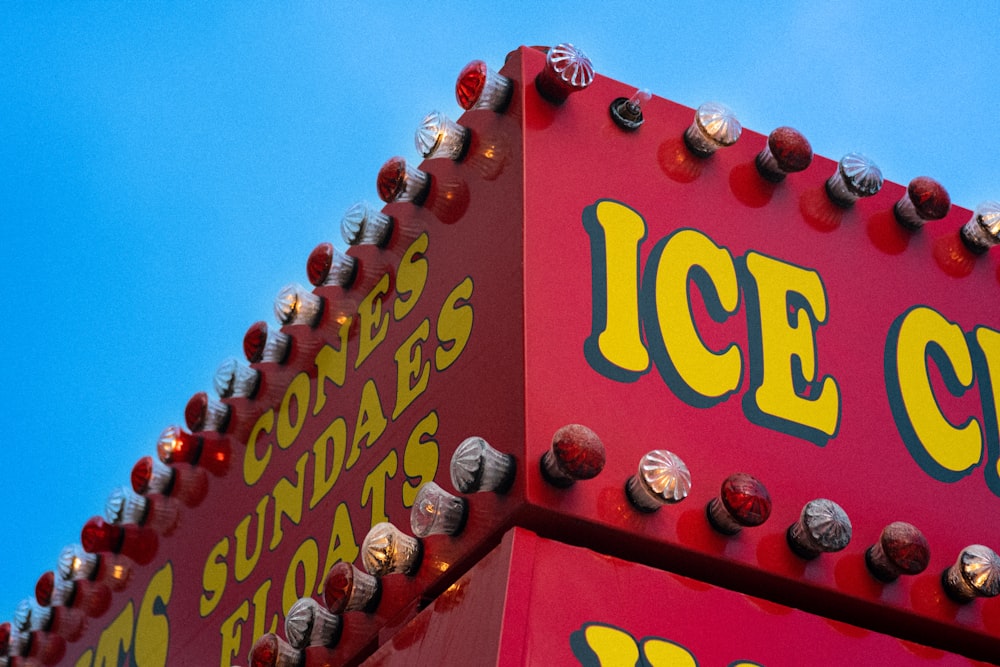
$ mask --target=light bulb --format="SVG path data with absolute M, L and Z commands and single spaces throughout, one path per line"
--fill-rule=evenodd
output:
M 562 43 L 548 50 L 544 67 L 535 80 L 536 89 L 542 97 L 551 103 L 559 105 L 563 104 L 570 94 L 583 90 L 594 81 L 594 67 L 583 51 L 568 43 Z
M 540 468 L 543 478 L 552 485 L 561 488 L 567 488 L 579 480 L 586 480 L 595 477 L 602 471 L 605 464 L 605 448 L 599 437 L 591 429 L 579 424 L 569 424 L 561 428 L 553 435 L 551 447 L 540 459 Z
M 902 575 L 915 575 L 924 571 L 929 563 L 930 551 L 928 542 L 920 530 L 907 522 L 892 522 L 882 530 L 879 540 L 869 547 L 865 553 L 865 560 L 868 570 L 876 579 L 888 583 L 896 580 Z
M 259 384 L 260 373 L 234 357 L 230 357 L 223 361 L 217 369 L 213 379 L 214 388 L 220 398 L 252 398 L 256 392 Z
M 653 97 L 648 89 L 639 89 L 630 98 L 620 97 L 612 101 L 609 111 L 614 122 L 620 127 L 626 130 L 631 131 L 638 129 L 644 122 L 642 108 Z
M 377 607 L 381 598 L 381 583 L 378 578 L 360 570 L 350 563 L 338 562 L 332 566 L 325 576 L 323 582 L 323 598 L 328 610 L 333 613 L 340 614 L 349 611 L 361 611 L 367 613 L 373 612 Z
M 712 527 L 721 533 L 728 535 L 735 535 L 745 527 L 754 527 L 763 524 L 771 513 L 771 500 L 766 488 L 759 480 L 746 473 L 734 473 L 725 479 L 721 485 L 720 494 L 709 502 L 706 508 L 706 513 Z
M 250 363 L 284 363 L 289 352 L 291 337 L 280 330 L 271 330 L 264 321 L 258 321 L 249 327 L 243 339 L 243 348 L 245 356 Z
M 787 542 L 794 553 L 804 559 L 813 559 L 825 552 L 835 552 L 843 550 L 850 542 L 852 535 L 852 525 L 846 512 L 832 500 L 820 498 L 808 502 L 802 509 L 799 520 L 788 528 L 786 532 Z
M 329 648 L 335 647 L 340 638 L 342 626 L 340 616 L 330 612 L 312 598 L 307 597 L 298 599 L 289 609 L 285 621 L 285 635 L 290 645 L 296 649 L 304 649 L 310 646 L 323 646 Z
M 295 283 L 286 286 L 279 293 L 274 303 L 274 313 L 279 323 L 283 325 L 296 324 L 304 324 L 313 328 L 319 321 L 323 307 L 323 299 Z
M 206 431 L 223 432 L 228 424 L 230 416 L 230 406 L 204 392 L 197 392 L 188 402 L 185 409 L 185 422 L 191 432 Z
M 203 439 L 198 436 L 188 433 L 175 426 L 170 426 L 162 432 L 157 443 L 157 451 L 160 461 L 165 464 L 181 462 L 193 464 L 197 463 L 201 453 Z
M 630 477 L 626 484 L 626 494 L 632 505 L 641 511 L 652 512 L 664 505 L 680 502 L 688 496 L 691 486 L 691 476 L 686 464 L 677 456 L 668 450 L 654 450 L 644 455 L 639 461 L 637 474 Z
M 805 170 L 811 163 L 813 155 L 812 148 L 806 137 L 792 127 L 778 127 L 770 133 L 765 147 L 757 156 L 755 162 L 758 171 L 762 177 L 771 182 L 781 182 L 788 174 Z
M 57 570 L 62 578 L 70 580 L 82 580 L 93 579 L 98 569 L 99 559 L 97 555 L 85 551 L 80 544 L 65 546 L 59 555 Z
M 502 494 L 509 490 L 515 477 L 516 469 L 516 461 L 512 455 L 503 453 L 493 448 L 481 437 L 474 436 L 465 439 L 454 452 L 450 465 L 450 473 L 452 484 L 460 493 L 470 493 L 491 491 Z
M 377 178 L 377 189 L 379 197 L 386 203 L 403 202 L 412 202 L 417 205 L 422 204 L 426 197 L 429 189 L 430 177 L 420 169 L 408 165 L 403 157 L 394 157 L 386 161 L 380 169 Z
M 248 658 L 251 667 L 302 667 L 304 663 L 304 653 L 292 647 L 285 641 L 273 633 L 267 633 L 259 638 L 254 644 Z
M 384 248 L 392 234 L 394 222 L 392 217 L 380 211 L 366 202 L 358 202 L 346 211 L 341 221 L 341 234 L 344 241 L 350 245 L 369 244 Z
M 430 481 L 422 486 L 418 492 L 411 510 L 410 526 L 415 537 L 424 538 L 435 534 L 458 535 L 464 527 L 467 517 L 467 502 L 462 498 L 450 494 L 434 482 Z
M 373 526 L 364 539 L 361 551 L 364 567 L 369 574 L 379 577 L 394 573 L 412 575 L 416 573 L 422 559 L 422 545 L 419 539 L 404 534 L 389 522 L 381 522 Z
M 994 201 L 985 201 L 976 207 L 971 218 L 961 229 L 961 238 L 968 249 L 977 254 L 985 253 L 990 248 L 1000 243 L 1000 202 Z
M 928 221 L 942 219 L 948 214 L 951 204 L 950 197 L 946 189 L 934 179 L 924 176 L 918 176 L 910 181 L 905 194 L 894 206 L 894 214 L 897 221 L 905 227 L 914 230 L 921 228 Z
M 333 286 L 347 288 L 353 283 L 357 274 L 357 259 L 338 250 L 329 241 L 317 245 L 310 254 L 307 261 L 307 275 L 310 283 L 316 286 Z
M 695 114 L 694 120 L 684 133 L 685 143 L 692 153 L 699 157 L 708 157 L 715 153 L 719 148 L 727 147 L 736 143 L 742 133 L 742 126 L 731 109 L 724 104 L 713 102 L 708 102 L 698 107 Z
M 118 525 L 107 522 L 101 517 L 93 517 L 86 522 L 81 531 L 81 543 L 85 551 L 96 554 L 109 552 L 122 555 L 141 565 L 149 564 L 155 555 L 158 544 L 156 533 L 149 529 L 131 524 Z
M 115 524 L 131 523 L 139 525 L 143 524 L 146 519 L 150 504 L 148 499 L 124 487 L 120 487 L 113 489 L 105 503 L 104 518 L 109 522 Z
M 991 549 L 983 545 L 976 544 L 967 547 L 961 551 L 956 562 L 942 574 L 942 583 L 949 598 L 958 603 L 967 603 L 978 597 L 994 597 L 1000 594 L 1000 557 Z
M 432 111 L 424 117 L 415 134 L 415 145 L 420 155 L 427 159 L 440 158 L 446 158 L 455 161 L 461 160 L 468 148 L 470 139 L 470 131 L 438 111 Z
M 846 208 L 851 206 L 860 198 L 872 196 L 879 192 L 883 184 L 883 177 L 879 168 L 869 159 L 863 155 L 856 153 L 849 153 L 839 161 L 837 170 L 826 182 L 826 191 L 830 199 L 839 206 Z
M 456 98 L 460 107 L 465 110 L 486 109 L 497 111 L 502 111 L 509 102 L 513 86 L 510 79 L 492 70 L 481 60 L 474 60 L 465 66 L 460 73 L 456 82 Z

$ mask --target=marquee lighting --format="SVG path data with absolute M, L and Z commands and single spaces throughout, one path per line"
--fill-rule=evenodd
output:
M 918 176 L 910 181 L 905 194 L 894 206 L 894 214 L 897 221 L 903 226 L 913 230 L 921 228 L 926 222 L 943 218 L 948 214 L 951 204 L 950 196 L 945 188 L 934 179 L 924 176 Z
M 942 583 L 947 594 L 953 601 L 964 604 L 978 597 L 994 597 L 1000 594 L 1000 556 L 987 546 L 974 544 L 961 551 L 954 565 L 943 572 Z
M 567 488 L 573 485 L 576 481 L 594 478 L 603 470 L 606 460 L 605 449 L 601 440 L 591 429 L 579 424 L 569 424 L 557 430 L 552 439 L 551 448 L 540 458 L 540 468 L 543 478 L 552 485 L 561 488 Z
M 369 244 L 384 248 L 390 237 L 394 226 L 394 222 L 392 217 L 380 211 L 366 202 L 359 202 L 350 207 L 342 218 L 340 227 L 343 240 L 350 245 Z
M 279 292 L 274 303 L 274 312 L 277 320 L 281 325 L 302 324 L 312 327 L 318 323 L 323 307 L 322 299 L 300 285 L 292 283 L 286 286 Z
M 243 343 L 244 354 L 250 363 L 274 363 L 281 364 L 286 360 L 290 346 L 290 336 L 279 330 L 270 330 L 264 321 L 258 321 L 250 326 L 244 336 Z
M 652 450 L 640 458 L 637 474 L 630 477 L 626 483 L 626 495 L 634 507 L 644 512 L 653 512 L 665 504 L 672 504 L 682 501 L 688 496 L 691 486 L 691 475 L 685 463 L 672 452 L 665 450 Z
M 259 384 L 260 373 L 234 357 L 230 357 L 223 361 L 216 370 L 213 380 L 214 388 L 220 398 L 252 398 L 256 392 Z
M 465 110 L 487 109 L 495 111 L 502 111 L 509 102 L 513 88 L 511 80 L 489 68 L 483 60 L 473 60 L 462 69 L 456 82 L 456 98 L 460 107 Z
M 924 571 L 929 563 L 930 551 L 928 542 L 919 529 L 909 523 L 899 521 L 888 524 L 882 531 L 879 540 L 868 548 L 865 553 L 865 561 L 869 571 L 876 579 L 888 583 L 896 580 L 902 575 L 915 575 Z
M 875 195 L 879 192 L 883 184 L 883 177 L 881 171 L 869 158 L 857 153 L 849 153 L 840 160 L 836 171 L 826 182 L 826 192 L 833 203 L 845 208 L 852 206 L 858 199 Z
M 349 611 L 361 611 L 367 613 L 375 612 L 381 598 L 381 583 L 378 578 L 360 570 L 350 563 L 338 562 L 332 566 L 325 576 L 323 582 L 323 598 L 327 608 L 331 613 L 340 614 Z
M 427 159 L 438 158 L 446 158 L 455 161 L 461 160 L 468 148 L 470 140 L 470 131 L 438 111 L 432 111 L 424 117 L 415 134 L 415 146 L 420 155 Z
M 230 406 L 204 392 L 198 392 L 191 397 L 185 408 L 185 422 L 191 432 L 206 431 L 220 432 L 224 431 L 229 421 L 231 411 Z
M 706 513 L 710 523 L 717 531 L 727 535 L 735 535 L 745 527 L 754 527 L 763 524 L 770 515 L 772 503 L 766 488 L 759 480 L 746 473 L 734 473 L 725 479 L 721 486 L 720 495 L 712 499 L 706 507 Z
M 544 68 L 535 78 L 535 88 L 541 96 L 552 104 L 562 105 L 571 94 L 587 88 L 594 81 L 594 69 L 590 60 L 583 51 L 568 43 L 562 43 L 548 50 Z
M 248 658 L 251 667 L 302 667 L 305 657 L 303 652 L 294 648 L 274 633 L 267 633 L 259 638 L 253 645 Z
M 802 509 L 799 520 L 788 528 L 786 532 L 787 541 L 792 551 L 802 558 L 813 559 L 825 552 L 836 552 L 844 549 L 850 542 L 852 535 L 852 525 L 846 512 L 836 503 L 828 499 L 820 498 L 808 502 Z
M 379 197 L 386 203 L 403 202 L 423 203 L 429 189 L 430 178 L 428 174 L 417 168 L 408 165 L 403 157 L 394 157 L 386 161 L 380 169 L 377 178 L 377 189 Z
M 620 97 L 612 101 L 609 111 L 613 121 L 621 128 L 630 131 L 636 130 L 644 123 L 644 119 L 642 110 L 643 106 L 651 100 L 652 96 L 648 89 L 639 89 L 630 98 Z
M 785 179 L 788 174 L 803 171 L 810 165 L 813 157 L 812 147 L 806 138 L 798 131 L 790 127 L 783 126 L 775 129 L 769 134 L 767 142 L 764 148 L 757 156 L 755 162 L 758 171 L 762 177 L 769 181 L 777 183 Z
M 57 569 L 60 576 L 68 580 L 92 580 L 96 574 L 99 563 L 99 556 L 85 551 L 81 545 L 75 544 L 64 547 L 59 555 Z
M 719 149 L 735 144 L 742 132 L 742 126 L 731 109 L 723 104 L 715 102 L 708 102 L 698 107 L 695 114 L 694 120 L 684 133 L 684 141 L 691 152 L 699 157 L 709 157 Z
M 130 478 L 133 490 L 137 493 L 144 495 L 150 493 L 166 495 L 170 492 L 174 476 L 174 469 L 149 455 L 140 459 L 133 467 Z
M 101 517 L 94 516 L 85 523 L 81 531 L 81 542 L 84 550 L 95 555 L 108 552 L 120 554 L 141 565 L 147 564 L 152 561 L 158 545 L 156 535 L 153 531 L 132 524 L 118 525 L 107 522 Z
M 310 283 L 316 286 L 333 286 L 347 288 L 352 284 L 357 273 L 357 259 L 340 251 L 327 241 L 317 245 L 310 254 L 307 261 L 307 275 Z
M 966 246 L 973 252 L 981 255 L 1000 242 L 1000 202 L 994 201 L 985 201 L 976 207 L 971 218 L 961 229 L 961 237 Z
M 410 525 L 414 535 L 421 538 L 437 534 L 454 536 L 459 534 L 465 526 L 468 512 L 466 500 L 448 493 L 433 481 L 429 481 L 422 486 L 418 492 L 411 510 Z
M 298 599 L 289 609 L 285 619 L 285 634 L 289 644 L 296 649 L 304 649 L 310 646 L 321 646 L 331 648 L 335 647 L 340 638 L 342 627 L 340 616 L 332 613 L 322 606 L 314 598 L 306 597 Z
M 516 461 L 512 455 L 503 453 L 492 447 L 481 437 L 474 436 L 465 439 L 454 452 L 450 465 L 451 484 L 462 494 L 492 491 L 503 494 L 510 489 L 516 474 Z
M 379 577 L 395 573 L 410 575 L 416 574 L 421 561 L 423 548 L 420 540 L 403 533 L 390 523 L 382 521 L 373 526 L 364 539 L 361 550 L 364 567 L 369 574 Z
M 180 463 L 196 464 L 200 456 L 203 442 L 202 438 L 193 434 L 185 432 L 180 427 L 172 426 L 165 429 L 161 434 L 157 443 L 157 451 L 160 461 L 165 464 Z
M 124 487 L 119 487 L 112 490 L 107 499 L 105 505 L 104 518 L 109 522 L 115 524 L 131 523 L 141 525 L 145 520 L 150 507 L 149 499 L 137 494 L 131 490 Z
M 60 573 L 49 571 L 42 574 L 36 584 L 35 597 L 39 604 L 43 606 L 60 607 L 71 607 L 79 610 L 87 616 L 94 618 L 101 616 L 109 608 L 111 600 L 111 591 L 106 585 L 84 579 L 74 580 L 66 578 Z

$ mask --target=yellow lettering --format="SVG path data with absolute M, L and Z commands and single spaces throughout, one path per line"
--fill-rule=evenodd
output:
M 166 610 L 171 598 L 173 585 L 172 564 L 167 563 L 151 578 L 140 605 L 135 628 L 134 655 L 136 667 L 166 667 L 169 647 L 170 625 Z
M 254 594 L 251 601 L 254 615 L 253 632 L 253 637 L 257 638 L 269 632 L 276 632 L 278 624 L 278 613 L 272 614 L 269 623 L 265 629 L 267 610 L 267 600 L 271 584 L 271 580 L 267 578 L 261 585 Z
M 659 638 L 648 638 L 642 641 L 642 651 L 650 667 L 697 667 L 698 663 L 694 656 L 684 647 L 671 641 Z
M 785 431 L 822 445 L 837 433 L 840 417 L 839 387 L 833 377 L 818 378 L 815 329 L 827 321 L 827 303 L 823 285 L 818 272 L 789 264 L 751 251 L 745 257 L 745 266 L 751 279 L 746 283 L 748 328 L 752 358 L 757 360 L 751 367 L 751 386 L 744 403 L 748 418 L 763 425 Z
M 315 458 L 314 467 L 313 489 L 310 501 L 309 508 L 313 509 L 333 488 L 338 478 L 345 459 L 347 435 L 346 424 L 343 418 L 337 417 L 317 439 L 313 446 L 313 453 Z
M 416 483 L 408 481 L 404 482 L 402 492 L 403 503 L 405 507 L 412 507 L 419 489 L 425 482 L 433 480 L 437 470 L 439 457 L 439 447 L 437 442 L 430 437 L 436 433 L 439 423 L 438 415 L 432 411 L 419 422 L 411 433 L 405 446 L 403 466 L 405 475 L 411 479 L 416 478 L 420 479 Z
M 220 631 L 222 638 L 220 667 L 230 667 L 239 654 L 242 643 L 242 627 L 249 617 L 249 604 L 245 599 L 240 605 L 220 626 Z
M 119 614 L 101 633 L 96 651 L 95 667 L 115 667 L 126 664 L 128 654 L 133 641 L 134 619 L 134 609 L 133 604 L 130 600 L 125 607 Z
M 389 317 L 388 313 L 383 313 L 382 307 L 383 303 L 382 298 L 386 296 L 389 290 L 390 282 L 389 275 L 386 273 L 363 299 L 359 305 L 359 318 L 358 352 L 355 364 L 355 369 L 359 368 L 364 361 L 386 337 Z
M 306 479 L 305 470 L 310 454 L 306 452 L 301 455 L 296 464 L 296 481 L 294 485 L 286 478 L 281 478 L 275 486 L 272 495 L 275 501 L 274 520 L 272 536 L 269 546 L 269 550 L 273 551 L 280 543 L 283 538 L 283 531 L 281 525 L 282 517 L 287 516 L 291 521 L 293 525 L 298 525 L 301 520 L 304 497 L 305 479 Z
M 238 525 L 234 532 L 236 543 L 235 552 L 234 575 L 236 581 L 242 582 L 251 575 L 260 557 L 264 540 L 264 525 L 267 507 L 271 497 L 267 495 L 260 500 L 256 507 L 256 536 L 253 553 L 247 556 L 248 538 L 250 525 L 254 517 L 253 513 L 246 516 Z
M 426 390 L 429 378 L 430 360 L 423 360 L 420 344 L 429 338 L 430 324 L 428 319 L 424 319 L 398 349 L 395 354 L 395 360 L 397 367 L 397 389 L 395 406 L 393 412 L 393 420 L 397 419 L 410 404 L 421 394 Z
M 228 556 L 230 546 L 228 537 L 224 537 L 213 547 L 204 565 L 202 582 L 203 586 L 203 591 L 199 601 L 199 611 L 202 618 L 206 617 L 214 611 L 221 599 L 226 586 L 228 574 L 228 566 L 226 560 Z
M 441 308 L 436 327 L 436 333 L 439 345 L 435 352 L 435 369 L 442 371 L 451 366 L 463 352 L 472 332 L 473 322 L 473 308 L 469 302 L 473 292 L 473 282 L 471 277 L 467 277 L 450 292 Z
M 393 316 L 396 321 L 403 319 L 413 308 L 419 299 L 426 283 L 428 272 L 428 262 L 423 256 L 428 247 L 428 236 L 425 231 L 411 244 L 404 254 L 400 262 L 396 279 L 396 288 L 397 296 L 393 304 Z
M 378 523 L 389 521 L 385 511 L 385 494 L 386 480 L 394 477 L 397 473 L 398 457 L 395 450 L 390 450 L 386 456 L 365 479 L 362 491 L 362 507 L 368 507 L 371 503 L 371 527 Z
M 363 387 L 359 408 L 359 412 L 355 427 L 352 445 L 345 467 L 349 470 L 357 461 L 360 454 L 360 445 L 364 440 L 366 448 L 371 447 L 383 433 L 388 423 L 383 410 L 377 388 L 373 380 L 368 379 Z
M 299 598 L 311 596 L 317 585 L 319 556 L 318 547 L 314 539 L 310 538 L 301 544 L 293 555 L 286 573 L 283 587 L 282 602 L 283 613 L 287 616 L 289 609 Z M 302 572 L 301 586 L 298 572 Z
M 303 372 L 296 375 L 290 383 L 284 395 L 278 415 L 277 430 L 277 444 L 282 449 L 287 449 L 292 445 L 305 423 L 306 411 L 310 397 L 310 383 L 309 376 Z
M 314 360 L 317 371 L 316 389 L 317 393 L 312 415 L 318 415 L 325 405 L 326 399 L 326 383 L 330 382 L 337 387 L 342 387 L 346 376 L 348 339 L 352 322 L 352 318 L 347 318 L 341 325 L 339 329 L 339 348 L 335 349 L 326 344 L 317 354 Z
M 599 624 L 588 624 L 580 631 L 574 632 L 571 638 L 571 646 L 576 656 L 585 667 L 633 667 L 640 663 L 640 655 L 638 646 L 634 638 L 628 633 L 616 627 Z
M 1000 415 L 1000 332 L 984 327 L 976 327 L 975 337 L 982 354 L 982 364 L 986 367 L 977 372 L 980 377 L 980 392 L 984 410 L 984 424 L 986 433 L 992 445 L 986 448 L 991 457 L 985 472 L 986 484 L 994 494 L 1000 496 L 1000 432 L 998 432 L 998 415 Z M 992 421 L 992 429 L 987 425 Z
M 350 515 L 346 503 L 342 502 L 337 507 L 331 530 L 325 562 L 324 573 L 328 571 L 337 562 L 342 562 L 352 563 L 356 559 L 360 549 L 355 539 Z
M 269 409 L 258 418 L 251 431 L 245 451 L 243 471 L 245 484 L 252 486 L 259 481 L 266 469 L 271 457 L 272 449 L 270 442 L 266 446 L 263 457 L 257 458 L 257 439 L 262 434 L 270 434 L 274 426 L 274 411 Z
M 88 649 L 82 654 L 73 667 L 93 667 L 94 653 L 92 649 Z

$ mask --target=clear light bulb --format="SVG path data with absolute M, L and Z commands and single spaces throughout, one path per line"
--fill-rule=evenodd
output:
M 323 310 L 323 302 L 321 298 L 297 284 L 286 285 L 279 293 L 274 303 L 274 312 L 279 323 L 283 325 L 296 324 L 303 324 L 312 327 L 318 323 Z
M 250 363 L 274 363 L 281 364 L 286 360 L 290 347 L 291 337 L 278 329 L 271 330 L 264 321 L 258 321 L 251 325 L 244 336 L 243 343 L 244 354 Z
M 637 129 L 644 123 L 643 108 L 652 98 L 651 92 L 647 89 L 639 89 L 630 98 L 620 97 L 612 101 L 609 111 L 614 122 L 625 130 L 633 131 Z
M 165 464 L 178 463 L 185 463 L 196 464 L 200 458 L 203 441 L 201 437 L 188 433 L 176 426 L 172 426 L 165 429 L 160 436 L 157 443 L 157 451 L 160 461 Z
M 653 512 L 665 504 L 672 504 L 682 501 L 688 496 L 691 486 L 691 476 L 686 464 L 677 456 L 668 450 L 654 450 L 644 455 L 639 461 L 637 474 L 630 477 L 626 484 L 626 495 L 634 507 L 645 512 Z
M 380 577 L 390 574 L 397 573 L 412 575 L 416 573 L 422 559 L 422 545 L 419 539 L 403 533 L 390 523 L 382 521 L 373 526 L 364 539 L 361 551 L 364 566 L 367 572 L 373 576 Z
M 946 189 L 934 179 L 924 176 L 918 176 L 910 181 L 905 194 L 894 206 L 894 214 L 897 221 L 906 228 L 916 230 L 922 227 L 926 222 L 943 218 L 948 214 L 951 204 L 950 197 Z
M 327 241 L 317 245 L 310 254 L 307 261 L 307 275 L 310 283 L 316 286 L 332 286 L 349 288 L 356 278 L 358 266 L 357 259 L 340 251 Z
M 552 485 L 561 488 L 567 488 L 577 481 L 590 479 L 597 476 L 602 471 L 606 461 L 605 448 L 597 434 L 585 426 L 578 424 L 569 424 L 557 430 L 553 437 L 551 447 L 540 459 L 540 470 L 544 479 Z
M 835 552 L 843 550 L 850 542 L 852 535 L 852 525 L 846 512 L 832 500 L 820 498 L 808 502 L 802 509 L 799 520 L 788 528 L 786 532 L 787 542 L 794 553 L 804 559 L 813 559 L 825 552 Z
M 764 485 L 754 477 L 745 473 L 734 473 L 725 479 L 721 485 L 720 494 L 709 502 L 706 508 L 706 513 L 712 527 L 726 535 L 735 535 L 745 527 L 754 527 L 762 524 L 770 517 L 771 507 L 771 499 Z
M 429 190 L 430 178 L 426 173 L 415 167 L 409 166 L 403 157 L 394 157 L 386 161 L 380 169 L 377 178 L 377 189 L 380 199 L 387 203 L 402 202 L 412 202 L 418 205 L 423 203 Z
M 381 583 L 378 578 L 360 570 L 350 563 L 338 562 L 332 566 L 325 576 L 323 583 L 323 590 L 324 602 L 330 612 L 337 614 L 342 614 L 348 611 L 361 611 L 367 613 L 375 612 L 381 598 Z
M 568 43 L 562 43 L 549 49 L 547 53 L 545 66 L 535 79 L 535 86 L 540 95 L 552 104 L 562 105 L 571 94 L 583 90 L 594 81 L 594 69 L 590 60 L 583 51 Z
M 465 66 L 460 73 L 456 82 L 456 98 L 460 107 L 465 110 L 486 109 L 501 112 L 509 102 L 513 87 L 510 79 L 492 70 L 481 60 L 474 60 Z
M 234 357 L 230 357 L 223 361 L 216 370 L 213 380 L 214 388 L 220 398 L 252 398 L 256 392 L 259 384 L 260 372 Z
M 857 153 L 849 153 L 839 161 L 837 170 L 826 182 L 826 191 L 831 201 L 839 206 L 846 208 L 851 206 L 860 198 L 872 196 L 879 192 L 883 184 L 883 177 L 881 171 L 869 158 Z
M 299 598 L 289 609 L 285 621 L 285 634 L 289 644 L 296 649 L 304 649 L 310 646 L 321 646 L 329 648 L 335 647 L 340 638 L 342 628 L 341 617 L 329 611 L 312 598 Z
M 980 597 L 994 597 L 1000 594 L 1000 556 L 990 548 L 976 543 L 963 549 L 954 565 L 945 570 L 942 576 L 942 583 L 948 596 L 954 601 L 963 604 Z
M 985 201 L 976 207 L 971 218 L 961 229 L 961 238 L 968 249 L 977 254 L 982 254 L 1000 242 L 1000 202 L 994 201 Z
M 510 489 L 516 474 L 516 462 L 513 456 L 499 451 L 491 446 L 482 437 L 474 436 L 466 439 L 460 444 L 453 454 L 450 465 L 451 484 L 461 493 L 470 493 L 491 491 L 502 494 Z
M 359 202 L 352 206 L 344 215 L 341 221 L 341 234 L 344 241 L 350 245 L 370 244 L 379 247 L 384 247 L 391 236 L 394 226 L 394 222 L 392 217 L 380 211 L 366 202 Z
M 742 126 L 731 109 L 724 104 L 713 102 L 708 102 L 698 107 L 695 114 L 694 120 L 684 133 L 685 143 L 692 153 L 699 157 L 708 157 L 715 153 L 719 148 L 727 147 L 736 143 L 742 133 Z
M 433 481 L 429 481 L 422 486 L 418 492 L 411 510 L 411 518 L 410 523 L 413 534 L 420 539 L 436 534 L 458 535 L 464 528 L 468 513 L 465 499 L 450 494 Z
M 804 135 L 790 127 L 780 127 L 770 132 L 766 146 L 757 156 L 755 162 L 758 171 L 762 177 L 771 182 L 780 182 L 790 173 L 795 173 L 805 170 L 811 163 L 813 155 L 812 147 Z
M 96 574 L 99 564 L 99 556 L 85 551 L 81 545 L 75 544 L 63 548 L 59 556 L 57 570 L 62 579 L 75 580 L 85 580 L 92 579 Z
M 438 111 L 432 111 L 424 117 L 415 134 L 415 145 L 418 152 L 426 159 L 445 158 L 455 161 L 460 161 L 468 149 L 470 138 L 470 131 Z
M 110 493 L 105 505 L 104 517 L 109 522 L 116 524 L 131 523 L 141 525 L 146 519 L 149 508 L 149 503 L 148 499 L 124 487 L 117 487 Z
M 229 421 L 231 409 L 228 405 L 204 392 L 197 392 L 188 402 L 185 409 L 185 422 L 191 432 L 206 431 L 220 432 L 224 431 Z
M 865 559 L 868 570 L 876 579 L 888 583 L 896 580 L 902 575 L 915 575 L 924 571 L 929 564 L 930 554 L 929 544 L 921 531 L 911 524 L 904 522 L 893 522 L 886 526 L 881 533 L 879 540 L 866 550 Z

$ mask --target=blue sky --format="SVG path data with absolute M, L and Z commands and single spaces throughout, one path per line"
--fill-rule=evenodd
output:
M 858 150 L 874 159 L 889 180 L 904 183 L 922 173 L 939 179 L 963 208 L 1000 196 L 1000 72 L 996 36 L 1000 31 L 1000 7 L 995 2 L 963 3 L 961 12 L 931 2 L 607 3 L 427 3 L 39 3 L 11 1 L 0 4 L 0 267 L 4 314 L 0 392 L 8 421 L 0 448 L 0 505 L 5 511 L 5 538 L 0 546 L 0 620 L 7 619 L 65 545 L 79 540 L 79 530 L 115 487 L 126 483 L 135 460 L 152 453 L 164 427 L 183 423 L 184 403 L 196 391 L 209 391 L 216 366 L 228 356 L 240 356 L 243 333 L 255 320 L 273 321 L 272 299 L 286 282 L 305 282 L 305 257 L 319 241 L 339 241 L 339 217 L 356 200 L 376 201 L 375 174 L 386 158 L 398 154 L 414 160 L 413 133 L 424 113 L 437 108 L 457 118 L 453 81 L 464 64 L 479 57 L 499 69 L 507 52 L 522 44 L 573 43 L 588 53 L 598 72 L 692 107 L 713 99 L 731 105 L 747 128 L 766 133 L 778 125 L 793 125 L 808 137 L 817 153 L 833 158 Z

